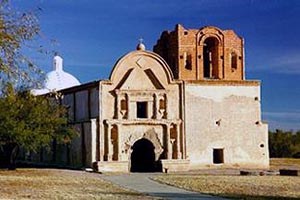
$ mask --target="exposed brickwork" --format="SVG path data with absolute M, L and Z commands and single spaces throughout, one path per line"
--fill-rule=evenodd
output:
M 164 31 L 152 50 L 162 56 L 167 62 L 171 68 L 175 78 L 185 80 L 221 79 L 222 80 L 244 80 L 244 42 L 242 38 L 235 34 L 233 30 L 222 30 L 215 27 L 209 26 L 198 29 L 186 29 L 181 25 L 177 25 L 173 32 Z
M 206 85 L 214 85 L 231 86 L 260 86 L 260 81 L 254 80 L 249 81 L 241 80 L 223 80 L 210 79 L 206 80 L 192 80 L 184 81 L 189 84 Z

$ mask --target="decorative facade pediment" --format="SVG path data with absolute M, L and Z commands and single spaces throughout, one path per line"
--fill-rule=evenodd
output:
M 148 90 L 163 89 L 162 85 L 158 79 L 154 74 L 151 69 L 142 69 L 139 67 L 135 66 L 134 68 L 128 70 L 128 71 L 120 81 L 116 88 L 116 89 L 125 90 Z
M 172 73 L 169 67 L 165 61 L 158 55 L 152 52 L 144 51 L 134 51 L 129 53 L 124 56 L 118 61 L 114 67 L 110 76 L 110 80 L 115 87 L 115 89 L 145 89 L 149 90 L 158 89 L 162 89 L 167 88 L 167 85 L 174 82 Z

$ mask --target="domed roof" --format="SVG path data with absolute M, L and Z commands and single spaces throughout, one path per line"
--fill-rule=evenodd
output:
M 80 82 L 72 75 L 68 73 L 63 70 L 63 60 L 60 56 L 56 55 L 53 59 L 53 71 L 50 72 L 46 74 L 46 78 L 44 84 L 43 83 L 44 87 L 43 89 L 36 89 L 31 92 L 35 95 L 40 95 L 45 94 L 52 91 L 55 91 L 75 86 L 80 85 Z

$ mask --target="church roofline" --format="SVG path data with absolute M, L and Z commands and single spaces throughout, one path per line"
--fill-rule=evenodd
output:
M 210 79 L 212 80 L 209 79 L 205 80 L 185 80 L 184 82 L 188 84 L 206 85 L 212 85 L 231 86 L 260 86 L 261 82 L 262 81 L 256 80 L 228 80 Z
M 96 80 L 94 81 L 88 82 L 80 85 L 68 88 L 62 89 L 63 90 L 58 90 L 58 92 L 61 92 L 65 94 L 67 93 L 71 93 L 76 92 L 78 91 L 87 89 L 93 87 L 100 85 L 98 84 L 103 80 Z
M 214 29 L 222 33 L 225 32 L 231 31 L 238 37 L 242 39 L 244 38 L 238 34 L 232 29 L 223 29 L 216 26 L 210 25 L 199 27 L 198 29 L 192 28 L 187 28 L 185 27 L 181 24 L 176 24 L 175 29 L 171 31 L 168 30 L 163 31 L 161 35 L 165 32 L 168 32 L 170 34 L 172 31 L 172 33 L 178 31 L 180 29 L 186 31 L 192 31 L 196 33 L 194 34 L 196 34 L 204 30 L 205 29 Z

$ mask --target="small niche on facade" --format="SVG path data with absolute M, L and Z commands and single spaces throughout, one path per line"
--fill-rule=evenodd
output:
M 234 52 L 232 52 L 231 55 L 231 70 L 233 71 L 237 70 L 237 63 L 238 57 L 236 53 Z
M 216 164 L 220 164 L 224 163 L 224 149 L 213 149 L 213 163 Z
M 166 118 L 166 99 L 164 95 L 163 98 L 159 100 L 159 111 L 160 117 L 158 118 Z
M 118 145 L 118 130 L 116 125 L 113 125 L 111 131 L 111 141 L 113 146 L 113 150 L 112 159 L 113 161 L 117 161 L 118 159 L 118 150 L 119 152 Z
M 121 104 L 120 108 L 121 106 L 121 111 L 122 117 L 123 119 L 127 117 L 126 116 L 128 112 L 128 108 L 126 99 L 122 99 L 120 103 Z
M 147 106 L 148 103 L 146 102 L 139 102 L 135 103 L 137 104 L 137 118 L 146 118 L 148 117 Z
M 185 64 L 185 68 L 189 70 L 192 70 L 192 55 L 188 54 L 187 56 L 186 54 Z
M 176 159 L 177 157 L 177 143 L 178 141 L 176 140 L 177 136 L 176 125 L 173 124 L 170 129 L 170 138 L 172 145 L 172 159 Z
M 260 144 L 260 147 L 263 148 L 264 148 L 264 144 Z
M 165 110 L 165 103 L 164 99 L 160 99 L 159 104 L 159 109 L 164 110 Z

